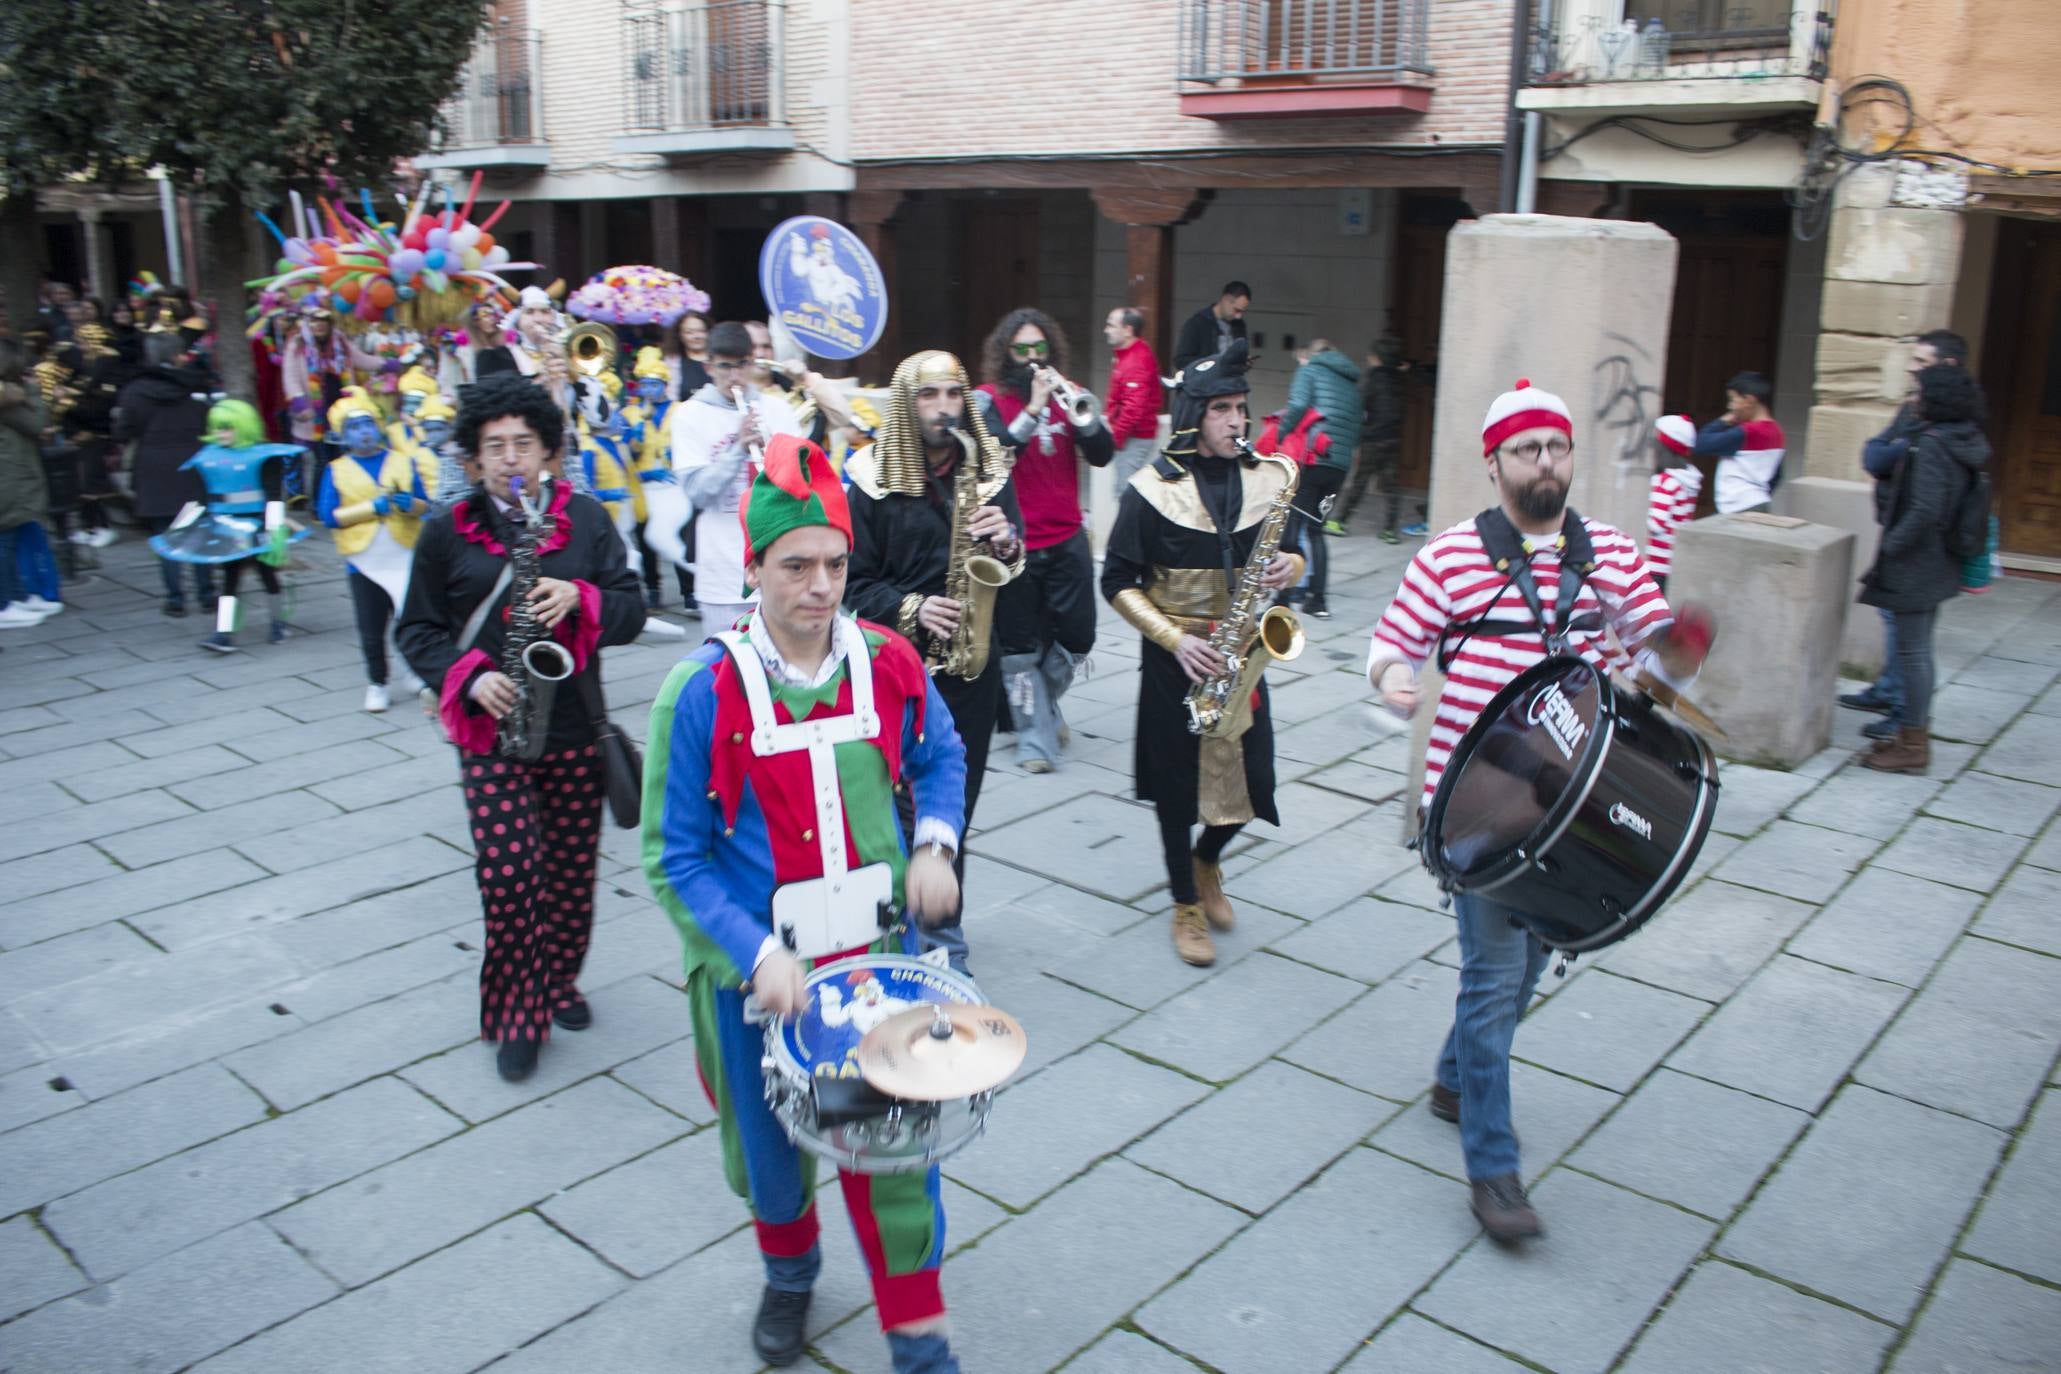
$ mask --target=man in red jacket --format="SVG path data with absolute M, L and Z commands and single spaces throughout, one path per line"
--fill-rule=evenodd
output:
M 1105 337 L 1114 354 L 1109 393 L 1104 409 L 1106 423 L 1117 447 L 1114 464 L 1116 492 L 1120 495 L 1134 473 L 1156 454 L 1158 419 L 1165 398 L 1158 362 L 1150 345 L 1141 336 L 1146 323 L 1143 312 L 1133 307 L 1120 307 L 1110 312 L 1105 323 Z

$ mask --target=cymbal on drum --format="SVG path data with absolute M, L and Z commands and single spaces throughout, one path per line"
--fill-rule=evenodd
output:
M 942 1001 L 914 1008 L 887 1019 L 866 1034 L 858 1046 L 858 1066 L 864 1080 L 880 1092 L 907 1101 L 947 1101 L 988 1091 L 1004 1083 L 1021 1065 L 1027 1053 L 1027 1039 L 1017 1018 L 994 1006 Z

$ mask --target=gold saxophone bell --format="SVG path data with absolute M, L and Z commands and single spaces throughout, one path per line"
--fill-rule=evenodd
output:
M 1012 579 L 1007 565 L 989 555 L 973 554 L 964 563 L 965 591 L 961 632 L 954 636 L 955 649 L 963 644 L 963 652 L 951 666 L 956 675 L 970 679 L 977 677 L 985 670 L 991 651 L 993 614 L 997 593 Z
M 595 377 L 612 368 L 619 348 L 616 332 L 607 325 L 593 321 L 582 321 L 571 328 L 566 337 L 565 348 L 572 367 L 586 376 Z

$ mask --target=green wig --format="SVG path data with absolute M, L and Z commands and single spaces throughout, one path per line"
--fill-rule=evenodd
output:
M 208 412 L 206 442 L 212 442 L 216 431 L 225 428 L 232 430 L 235 436 L 234 448 L 243 448 L 264 442 L 266 438 L 263 423 L 257 410 L 250 403 L 235 399 L 225 399 L 214 404 Z

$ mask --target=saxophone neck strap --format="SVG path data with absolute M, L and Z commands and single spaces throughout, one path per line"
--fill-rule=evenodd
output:
M 456 657 L 463 657 L 472 647 L 484 625 L 486 619 L 512 581 L 513 573 L 512 563 L 504 563 L 497 580 L 485 597 L 477 604 L 467 621 L 456 644 Z

